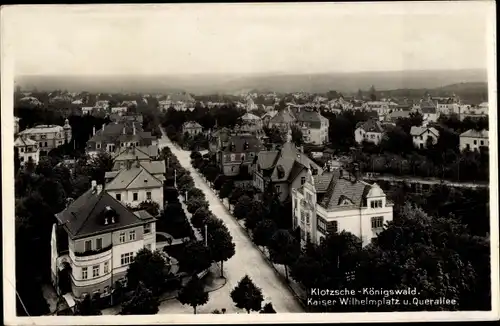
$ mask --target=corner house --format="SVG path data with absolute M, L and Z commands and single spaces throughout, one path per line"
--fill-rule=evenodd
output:
M 95 295 L 108 296 L 116 281 L 124 281 L 128 265 L 132 262 L 135 255 L 141 248 L 156 249 L 155 236 L 155 219 L 145 211 L 132 212 L 122 203 L 104 191 L 102 185 L 98 185 L 92 180 L 92 188 L 68 205 L 66 209 L 56 215 L 57 221 L 53 226 L 51 242 L 51 266 L 52 282 L 60 296 L 69 293 L 78 299 L 88 295 Z

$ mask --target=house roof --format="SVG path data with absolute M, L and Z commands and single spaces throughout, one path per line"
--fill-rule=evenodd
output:
M 162 174 L 166 173 L 166 170 L 165 161 L 146 161 L 138 163 L 150 173 L 154 175 L 158 174 Z
M 88 236 L 92 234 L 104 232 L 111 232 L 112 230 L 119 229 L 139 224 L 143 224 L 145 220 L 141 219 L 120 202 L 115 199 L 104 190 L 99 193 L 90 189 L 74 201 L 64 210 L 56 215 L 57 219 L 62 223 L 71 238 L 76 238 Z M 115 223 L 104 224 L 104 215 L 109 208 L 116 214 Z
M 321 188 L 316 190 L 318 193 L 322 193 L 318 198 L 318 203 L 326 209 L 334 208 L 340 205 L 341 200 L 346 199 L 350 201 L 356 207 L 362 207 L 365 199 L 371 187 L 369 184 L 360 180 L 352 180 L 346 175 L 341 176 L 340 170 L 335 172 L 326 174 L 325 179 L 330 177 L 330 181 L 327 188 L 324 187 L 325 180 L 323 180 Z M 319 190 L 326 189 L 323 191 Z
M 360 128 L 364 130 L 366 132 L 373 132 L 382 133 L 384 132 L 384 128 L 382 124 L 378 121 L 374 119 L 371 119 L 364 122 L 360 122 L 356 125 L 356 129 Z
M 288 110 L 280 110 L 270 119 L 270 123 L 280 123 L 278 124 L 287 123 L 291 123 L 295 122 L 296 119 L 295 118 Z
M 461 136 L 460 137 L 480 138 L 488 138 L 488 130 L 477 131 L 472 129 L 471 129 L 459 135 Z
M 21 137 L 17 137 L 14 143 L 14 146 L 18 147 L 25 146 L 36 146 L 37 144 L 37 142 L 29 138 Z
M 394 111 L 390 113 L 389 112 L 388 116 L 390 119 L 407 118 L 410 116 L 410 112 L 408 111 Z
M 426 127 L 412 126 L 410 132 L 411 135 L 414 136 L 419 136 L 423 134 L 424 132 L 429 131 L 436 135 L 438 138 L 439 136 L 439 132 L 436 128 L 432 127 Z
M 320 173 L 322 172 L 322 168 L 320 167 L 305 154 L 301 152 L 290 142 L 286 142 L 279 151 L 263 151 L 258 154 L 257 162 L 262 170 L 268 170 L 272 181 L 275 182 L 283 181 L 292 182 L 304 169 L 315 168 Z M 279 171 L 283 171 L 282 175 Z
M 249 120 L 256 121 L 261 120 L 261 118 L 254 114 L 250 113 L 246 113 L 240 118 L 243 120 Z
M 120 151 L 112 158 L 115 162 L 119 161 L 134 160 L 138 158 L 139 160 L 150 159 L 158 155 L 158 149 L 157 145 L 150 145 L 148 146 L 144 146 L 128 147 L 120 148 Z
M 57 125 L 36 125 L 35 127 L 26 129 L 20 132 L 19 135 L 33 134 L 42 133 L 46 133 L 63 132 L 64 130 L 65 129 L 61 126 Z
M 183 124 L 183 125 L 184 130 L 186 128 L 190 128 L 195 129 L 202 128 L 202 127 L 198 122 L 192 121 L 188 121 Z
M 142 128 L 139 123 L 133 122 L 121 122 L 119 123 L 111 123 L 104 126 L 104 128 L 97 130 L 95 134 L 88 140 L 91 142 L 115 141 L 119 139 L 120 136 L 133 135 L 134 125 L 136 129 L 136 134 L 143 132 Z M 123 132 L 125 128 L 125 135 Z
M 168 100 L 172 101 L 173 102 L 191 102 L 195 101 L 192 96 L 188 93 L 175 93 L 177 94 L 172 94 L 168 95 Z
M 105 188 L 108 190 L 137 189 L 162 187 L 162 182 L 156 178 L 149 172 L 143 167 L 135 162 L 132 167 L 121 170 L 111 182 L 107 184 Z
M 258 138 L 253 135 L 249 135 L 243 134 L 245 135 L 233 135 L 228 138 L 226 147 L 221 148 L 222 152 L 228 153 L 257 152 L 262 149 L 262 143 Z M 248 145 L 247 149 L 245 149 L 245 145 Z
M 310 127 L 315 128 L 319 128 L 321 127 L 322 117 L 320 113 L 314 110 L 305 108 L 306 109 L 293 109 L 292 111 L 297 121 L 303 123 L 307 123 Z

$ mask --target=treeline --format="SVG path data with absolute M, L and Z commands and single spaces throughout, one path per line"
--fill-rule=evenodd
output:
M 41 293 L 41 284 L 50 282 L 50 241 L 52 226 L 56 222 L 55 215 L 63 210 L 66 206 L 68 198 L 77 198 L 90 188 L 91 180 L 99 178 L 101 175 L 104 180 L 104 173 L 112 168 L 112 164 L 110 160 L 100 156 L 93 159 L 83 157 L 78 160 L 73 170 L 59 164 L 63 158 L 56 156 L 41 158 L 37 165 L 30 162 L 16 172 L 15 183 L 15 210 L 16 274 L 16 288 L 22 301 L 18 300 L 17 310 L 19 314 L 35 316 L 48 313 L 48 307 Z M 23 308 L 23 303 L 27 311 Z

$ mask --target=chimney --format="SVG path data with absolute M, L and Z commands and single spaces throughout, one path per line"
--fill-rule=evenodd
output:
M 133 161 L 127 160 L 126 162 L 126 166 L 128 170 L 131 168 L 132 162 Z
M 101 184 L 100 184 L 96 186 L 97 194 L 100 194 L 101 193 L 103 189 L 103 185 Z
M 92 135 L 94 136 L 96 132 L 95 126 L 93 126 L 93 134 Z
M 136 158 L 136 167 L 139 168 L 140 166 L 140 162 L 137 155 Z

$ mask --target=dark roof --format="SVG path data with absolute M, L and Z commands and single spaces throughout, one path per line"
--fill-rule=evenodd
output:
M 71 238 L 79 238 L 92 235 L 92 234 L 110 232 L 116 229 L 120 229 L 144 223 L 141 219 L 120 202 L 115 199 L 103 189 L 99 194 L 91 189 L 85 193 L 74 201 L 64 210 L 56 215 L 57 218 L 64 227 Z M 104 225 L 103 221 L 105 209 L 111 208 L 116 215 L 115 223 Z
M 319 202 L 320 205 L 327 209 L 333 208 L 339 205 L 341 199 L 345 198 L 352 202 L 355 207 L 362 207 L 366 196 L 371 186 L 363 181 L 351 179 L 348 175 L 341 175 L 340 171 L 336 171 L 331 174 L 330 182 Z M 324 182 L 321 189 L 324 189 Z
M 227 146 L 221 149 L 223 152 L 228 153 L 257 152 L 262 149 L 262 145 L 259 139 L 252 135 L 232 135 L 227 141 Z M 249 146 L 245 149 L 245 145 Z
M 370 119 L 370 120 L 363 122 L 359 122 L 356 126 L 356 130 L 357 128 L 361 128 L 367 132 L 376 132 L 380 133 L 384 132 L 384 129 L 380 121 L 374 119 Z
M 280 124 L 287 123 L 291 123 L 295 122 L 296 119 L 295 118 L 288 110 L 281 110 L 279 111 L 278 111 L 276 115 L 275 115 L 270 119 L 270 123 L 274 124 L 276 123 Z
M 111 123 L 104 126 L 104 129 L 100 129 L 96 131 L 95 135 L 90 138 L 89 141 L 95 141 L 93 142 L 104 141 L 113 141 L 117 140 L 121 136 L 132 135 L 133 133 L 133 126 L 135 125 L 136 130 L 136 134 L 140 134 L 143 130 L 139 123 L 133 122 L 122 122 L 120 123 Z M 125 135 L 124 135 L 123 131 L 125 127 Z
M 305 109 L 294 108 L 296 109 L 292 109 L 292 112 L 298 122 L 305 123 L 309 124 L 310 127 L 315 128 L 320 128 L 321 126 L 321 117 L 320 113 L 312 109 L 304 108 Z

